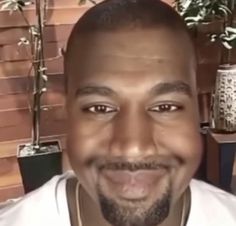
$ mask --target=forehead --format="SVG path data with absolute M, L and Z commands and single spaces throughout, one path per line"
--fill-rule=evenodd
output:
M 106 79 L 113 79 L 118 78 L 112 75 L 128 75 L 135 74 L 136 79 L 139 73 L 141 76 L 155 74 L 156 77 L 159 74 L 179 79 L 179 75 L 183 79 L 189 79 L 188 77 L 195 69 L 195 58 L 193 52 L 193 48 L 189 39 L 184 32 L 178 32 L 163 28 L 156 30 L 152 29 L 129 31 L 99 32 L 81 35 L 76 38 L 70 47 L 70 54 L 69 59 L 65 59 L 69 62 L 66 72 L 72 80 L 76 79 L 83 80 L 97 79 L 105 75 Z M 185 78 L 183 78 L 183 74 L 185 74 Z

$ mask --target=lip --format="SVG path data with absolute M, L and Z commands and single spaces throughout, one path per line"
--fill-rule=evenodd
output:
M 118 196 L 122 199 L 133 201 L 138 200 L 142 200 L 148 197 L 150 194 L 153 188 L 160 181 L 162 177 L 166 174 L 167 170 L 167 169 L 162 168 L 164 169 L 152 170 L 139 170 L 135 171 L 119 170 L 105 170 L 101 172 L 103 177 L 106 181 L 108 186 L 113 193 L 115 192 Z

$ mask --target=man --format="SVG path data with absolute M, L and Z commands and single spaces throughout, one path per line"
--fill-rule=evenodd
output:
M 196 93 L 196 58 L 191 40 L 183 21 L 171 7 L 158 0 L 107 0 L 91 9 L 81 18 L 75 26 L 70 37 L 65 58 L 65 69 L 67 93 L 68 125 L 68 154 L 74 173 L 70 172 L 56 177 L 37 190 L 16 201 L 11 202 L 0 210 L 0 226 L 70 226 L 184 226 L 236 226 L 236 197 L 202 182 L 192 179 L 199 165 L 202 153 Z

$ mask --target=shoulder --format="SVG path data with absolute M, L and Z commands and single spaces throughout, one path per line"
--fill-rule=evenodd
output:
M 222 202 L 222 200 L 225 205 L 236 205 L 236 196 L 227 192 L 224 191 L 214 186 L 209 184 L 202 181 L 196 180 L 195 179 L 191 181 L 190 186 L 191 190 L 196 193 L 200 195 L 206 196 L 217 201 Z
M 190 184 L 191 196 L 191 206 L 190 215 L 194 221 L 199 223 L 203 225 L 212 226 L 224 225 L 231 226 L 236 226 L 236 196 L 235 196 L 204 182 L 197 180 L 192 180 Z M 194 223 L 190 226 L 195 225 Z
M 6 203 L 0 204 L 0 226 L 25 226 L 54 225 L 60 225 L 63 223 L 59 220 L 63 215 L 63 218 L 67 217 L 66 212 L 61 210 L 67 208 L 67 204 L 65 187 L 67 178 L 71 177 L 71 173 L 69 171 L 68 173 L 58 176 L 53 177 L 51 180 L 38 189 L 18 199 L 12 200 L 7 201 Z M 55 223 L 60 221 L 60 224 Z

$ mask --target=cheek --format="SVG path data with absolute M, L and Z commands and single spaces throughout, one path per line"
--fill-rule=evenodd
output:
M 72 168 L 79 179 L 80 182 L 86 190 L 90 195 L 91 197 L 96 198 L 96 175 L 95 175 L 92 167 L 87 164 L 90 158 L 96 156 L 100 141 L 98 134 L 96 137 L 93 133 L 90 128 L 86 127 L 83 123 L 75 123 L 75 122 L 71 125 L 70 130 L 68 133 L 67 148 L 68 146 L 68 154 L 69 158 Z
M 171 140 L 167 139 L 165 144 L 167 150 L 173 155 L 180 159 L 182 168 L 185 170 L 184 175 L 188 176 L 193 176 L 193 175 L 197 169 L 200 163 L 202 155 L 202 142 L 201 138 L 200 133 L 194 132 L 186 132 L 180 131 L 177 133 L 169 133 L 168 137 L 171 137 Z M 163 141 L 164 143 L 164 138 Z
M 90 187 L 94 185 L 96 181 L 93 174 L 93 169 L 87 163 L 92 159 L 106 154 L 107 147 L 106 147 L 109 134 L 111 134 L 107 125 L 106 128 L 103 126 L 77 120 L 75 120 L 70 124 L 70 128 L 68 132 L 68 139 L 67 143 L 68 149 L 68 155 L 73 169 L 82 181 L 81 181 L 84 185 L 88 183 Z
M 174 134 L 170 133 L 168 137 L 171 137 L 171 141 L 169 144 L 170 150 L 183 161 L 184 164 L 191 166 L 197 165 L 202 154 L 202 143 L 200 133 L 193 131 L 188 130 L 184 131 L 183 129 Z
M 175 130 L 171 130 L 163 134 L 162 144 L 165 148 L 165 150 L 168 150 L 171 154 L 175 156 L 181 160 L 181 164 L 179 168 L 172 173 L 172 181 L 173 191 L 175 192 L 174 197 L 177 198 L 182 194 L 189 184 L 190 181 L 194 175 L 199 166 L 201 160 L 202 154 L 202 141 L 200 133 L 198 132 L 196 128 L 191 128 L 190 123 L 189 125 L 183 126 L 177 131 Z M 170 139 L 171 136 L 171 141 Z
M 187 185 L 196 172 L 200 164 L 201 159 L 202 155 L 202 146 L 201 137 L 199 133 L 191 132 L 185 133 L 180 131 L 175 137 L 173 136 L 172 141 L 175 146 L 173 146 L 174 154 L 179 157 L 182 161 L 182 164 L 177 174 L 176 175 L 176 179 L 177 187 L 181 187 L 182 186 L 185 190 L 184 186 Z
M 96 139 L 94 139 L 94 131 L 93 133 L 94 128 L 88 123 L 82 121 L 77 118 L 79 117 L 74 117 L 72 116 L 70 121 L 69 124 L 68 138 L 69 154 L 73 159 L 72 160 L 76 161 L 83 162 L 84 156 L 85 154 L 91 150 L 94 145 L 94 142 L 96 142 Z
M 190 112 L 186 114 L 175 120 L 170 122 L 169 125 L 167 122 L 156 129 L 159 133 L 159 137 L 157 133 L 157 138 L 160 144 L 162 144 L 165 148 L 164 150 L 170 151 L 174 155 L 178 157 L 184 164 L 190 168 L 196 168 L 201 158 L 202 152 L 202 139 L 199 126 L 197 119 L 196 113 Z

